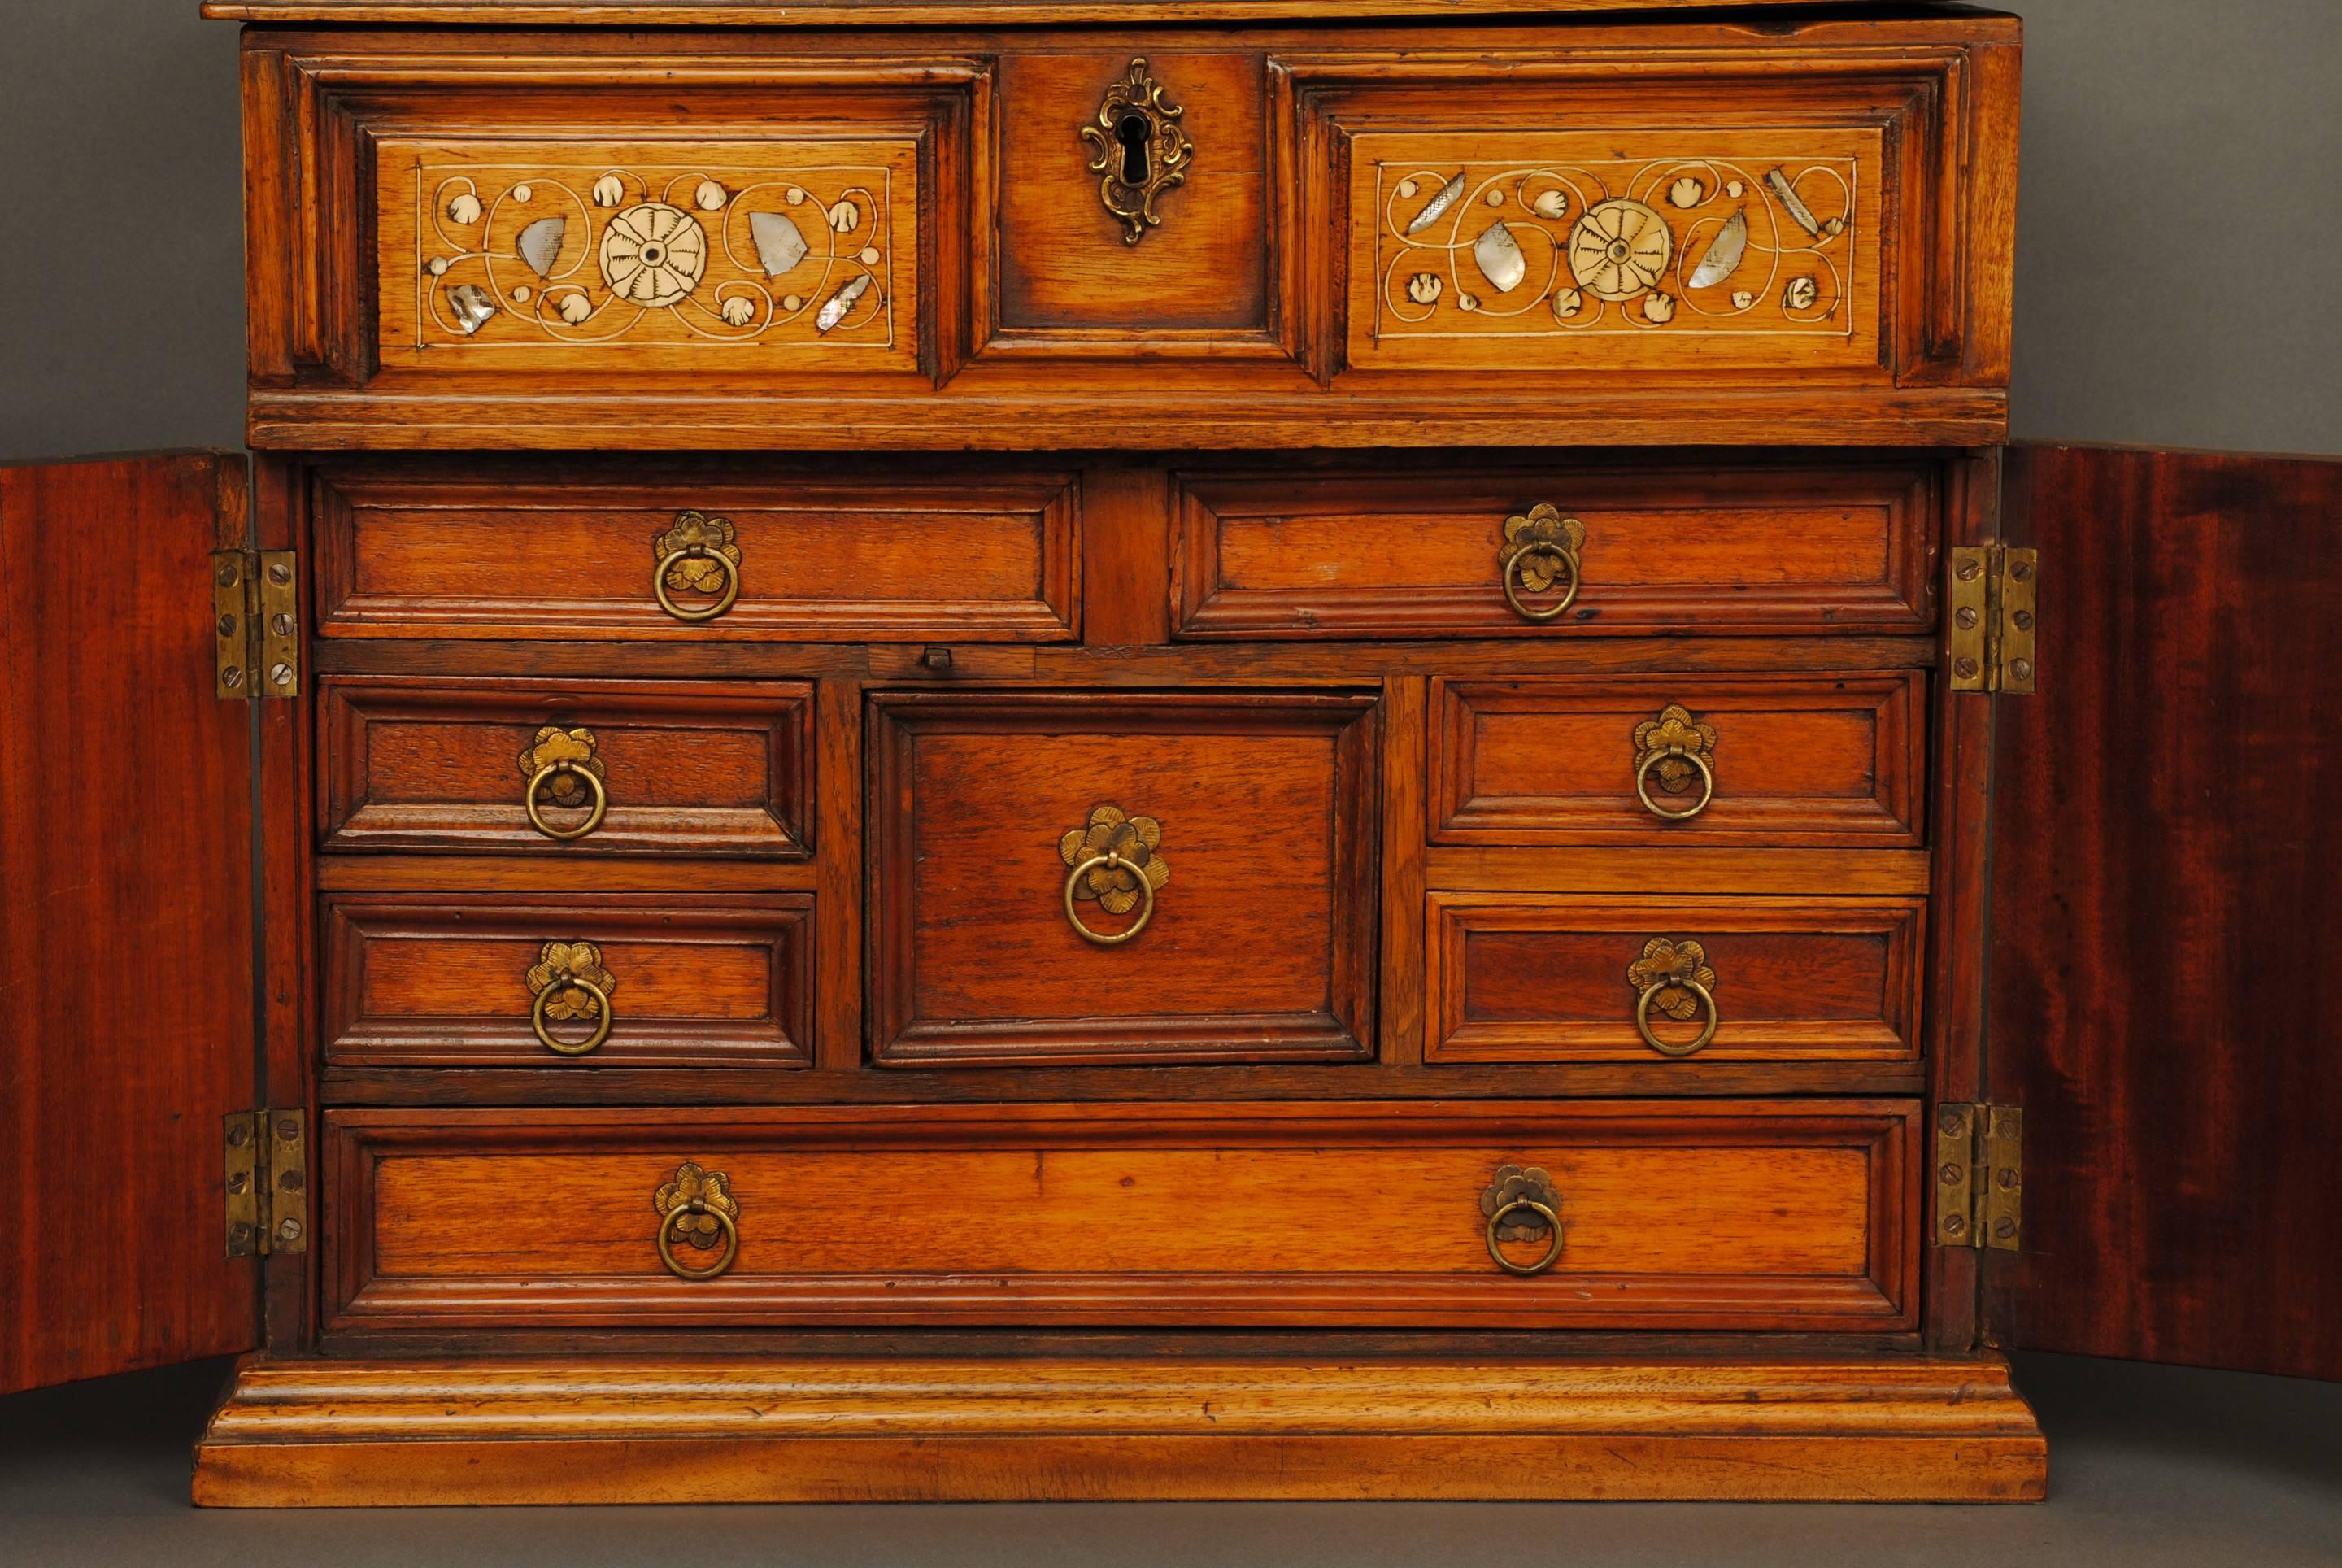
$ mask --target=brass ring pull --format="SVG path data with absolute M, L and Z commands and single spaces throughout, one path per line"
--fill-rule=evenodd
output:
M 729 1192 L 727 1178 L 722 1172 L 704 1171 L 696 1161 L 682 1163 L 670 1181 L 660 1185 L 654 1196 L 654 1207 L 660 1217 L 655 1245 L 663 1265 L 677 1278 L 695 1282 L 711 1280 L 727 1271 L 737 1260 L 741 1239 L 736 1221 L 738 1201 Z M 673 1244 L 678 1221 L 713 1218 L 714 1226 L 696 1225 L 686 1241 L 700 1250 L 721 1246 L 716 1259 L 707 1265 L 690 1266 L 678 1260 Z
M 606 1042 L 612 1030 L 613 1017 L 611 1001 L 606 990 L 595 981 L 572 972 L 537 991 L 532 1011 L 532 1026 L 538 1040 L 549 1050 L 564 1056 L 581 1056 L 590 1053 Z M 579 1042 L 562 1041 L 552 1031 L 547 1016 L 547 1006 L 557 993 L 572 988 L 586 992 L 597 1003 L 597 1022 L 590 1038 Z
M 1535 622 L 1551 621 L 1565 613 L 1576 598 L 1581 580 L 1579 561 L 1576 553 L 1556 543 L 1536 542 L 1524 547 L 1511 556 L 1505 567 L 1502 580 L 1503 592 L 1511 608 L 1526 619 Z M 1530 608 L 1521 598 L 1519 589 L 1524 565 L 1533 558 L 1550 558 L 1566 568 L 1569 585 L 1561 598 L 1547 608 Z
M 525 794 L 525 809 L 533 827 L 546 837 L 560 841 L 572 841 L 588 835 L 602 824 L 608 806 L 607 788 L 596 771 L 577 766 L 566 759 L 547 763 L 531 774 Z M 586 820 L 573 828 L 559 828 L 549 823 L 540 812 L 538 799 L 540 789 L 562 773 L 583 781 L 594 799 Z
M 1091 943 L 1103 946 L 1119 945 L 1136 937 L 1146 927 L 1156 909 L 1156 886 L 1137 863 L 1124 858 L 1118 851 L 1111 851 L 1088 857 L 1074 866 L 1066 881 L 1063 897 L 1064 913 L 1077 933 Z M 1076 910 L 1076 891 L 1089 872 L 1099 868 L 1129 869 L 1136 872 L 1141 900 L 1139 915 L 1133 924 L 1119 933 L 1103 934 L 1086 925 Z
M 704 622 L 721 616 L 736 602 L 741 588 L 738 564 L 725 551 L 696 543 L 671 551 L 659 558 L 654 572 L 654 593 L 662 608 L 676 619 L 687 622 Z M 713 562 L 724 578 L 724 588 L 715 601 L 704 608 L 687 608 L 679 606 L 667 591 L 666 574 L 685 559 L 699 559 Z
M 1714 1039 L 1721 1019 L 1713 994 L 1699 980 L 1685 973 L 1666 974 L 1650 983 L 1641 991 L 1636 1011 L 1636 1026 L 1644 1041 L 1657 1052 L 1672 1057 L 1685 1057 L 1699 1051 Z M 1703 1006 L 1706 1018 L 1706 1026 L 1696 1040 L 1684 1044 L 1669 1044 L 1657 1038 L 1649 1024 L 1648 1013 L 1656 994 L 1671 987 L 1681 988 L 1695 996 Z
M 1517 1276 L 1526 1277 L 1540 1274 L 1551 1269 L 1559 1258 L 1564 1243 L 1559 1216 L 1556 1209 L 1545 1201 L 1526 1196 L 1517 1196 L 1496 1208 L 1487 1219 L 1484 1236 L 1489 1255 L 1504 1271 Z M 1504 1255 L 1498 1241 L 1498 1229 L 1510 1217 L 1519 1211 L 1534 1212 L 1546 1222 L 1550 1239 L 1545 1252 L 1536 1261 L 1523 1265 Z
M 739 1235 L 736 1220 L 722 1208 L 694 1199 L 668 1211 L 660 1224 L 656 1246 L 663 1264 L 676 1277 L 689 1281 L 703 1281 L 716 1278 L 728 1271 L 738 1254 Z M 716 1220 L 725 1236 L 723 1250 L 715 1263 L 694 1268 L 680 1261 L 674 1253 L 670 1241 L 676 1220 L 688 1214 L 710 1214 Z
M 1712 766 L 1701 751 L 1686 750 L 1653 750 L 1644 756 L 1636 769 L 1636 789 L 1642 804 L 1656 816 L 1673 821 L 1686 820 L 1702 813 L 1713 800 L 1715 789 L 1715 777 Z M 1650 792 L 1649 780 L 1657 765 L 1671 756 L 1679 758 L 1692 764 L 1701 776 L 1702 789 L 1698 799 L 1686 809 L 1669 810 L 1656 802 Z

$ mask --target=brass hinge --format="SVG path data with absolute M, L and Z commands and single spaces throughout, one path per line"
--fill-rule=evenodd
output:
M 305 1251 L 307 1236 L 306 1112 L 290 1110 L 230 1112 L 225 1119 L 225 1251 L 230 1257 Z
M 1949 552 L 1948 618 L 1951 690 L 2027 694 L 2035 692 L 2038 558 L 2037 550 L 1997 545 L 1954 548 Z
M 224 699 L 295 697 L 299 691 L 301 636 L 298 617 L 298 569 L 293 551 L 218 551 L 212 556 L 215 651 L 215 695 Z
M 2019 1108 L 1988 1104 L 1946 1103 L 1937 1107 L 1934 1139 L 1937 1209 L 1934 1235 L 1937 1245 L 2016 1251 L 2021 1246 L 2022 1117 Z

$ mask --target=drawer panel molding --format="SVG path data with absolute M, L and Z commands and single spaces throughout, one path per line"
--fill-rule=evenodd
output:
M 333 1111 L 325 1119 L 329 1324 L 342 1331 L 916 1323 L 1559 1327 L 1901 1331 L 1915 1322 L 1917 1270 L 1916 1101 L 1651 1101 L 826 1108 L 724 1111 Z M 718 1278 L 675 1279 L 656 1244 L 673 1211 L 653 1201 L 686 1161 L 721 1176 L 737 1229 L 736 1255 Z M 1520 1273 L 1491 1258 L 1491 1244 L 1523 1269 L 1555 1250 L 1542 1217 L 1486 1206 L 1510 1167 L 1522 1191 L 1550 1196 L 1563 1233 L 1549 1267 Z

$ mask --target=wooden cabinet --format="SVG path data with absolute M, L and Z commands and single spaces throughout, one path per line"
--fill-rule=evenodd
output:
M 245 32 L 252 465 L 225 454 L 0 469 L 11 695 L 0 710 L 11 1020 L 0 1126 L 28 1172 L 0 1201 L 19 1249 L 0 1279 L 0 1388 L 250 1350 L 196 1459 L 196 1496 L 220 1503 L 1056 1497 L 1707 1497 L 2012 1500 L 2042 1494 L 2045 1449 L 1997 1349 L 2030 1344 L 2337 1376 L 2335 1049 L 2264 983 L 2317 974 L 2336 940 L 2325 853 L 2336 464 L 2054 450 L 2004 452 L 2017 24 L 1965 9 L 1715 10 L 1594 0 L 1063 2 L 215 0 Z M 80 561 L 93 518 L 134 547 Z

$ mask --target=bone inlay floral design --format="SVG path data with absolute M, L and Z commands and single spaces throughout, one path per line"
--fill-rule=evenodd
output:
M 1377 337 L 1551 336 L 1587 332 L 1782 332 L 1851 336 L 1857 164 L 1852 157 L 1829 156 L 1762 165 L 1704 158 L 1515 166 L 1488 163 L 1421 166 L 1376 164 Z
M 761 340 L 891 347 L 894 337 L 890 216 L 893 172 L 886 166 L 659 170 L 465 166 L 463 172 L 418 167 L 417 347 L 475 344 L 743 344 Z

